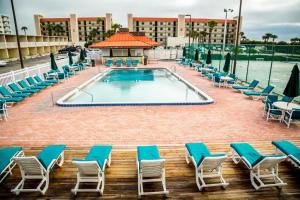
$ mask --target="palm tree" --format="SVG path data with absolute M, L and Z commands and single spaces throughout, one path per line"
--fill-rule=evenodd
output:
M 265 35 L 263 35 L 262 38 L 264 41 L 265 44 L 267 41 L 267 36 Z
M 246 37 L 244 32 L 240 32 L 241 40 L 243 41 L 247 40 L 247 37 Z
M 265 34 L 267 42 L 269 41 L 269 39 L 274 35 L 271 33 L 267 33 Z
M 50 23 L 46 24 L 42 26 L 48 31 L 48 36 L 52 36 L 52 32 L 54 29 L 54 24 Z
M 192 43 L 194 43 L 195 40 L 199 37 L 199 33 L 193 30 L 190 32 L 189 33 L 189 37 L 193 38 L 192 39 Z
M 204 43 L 204 41 L 208 34 L 206 31 L 202 31 L 201 30 L 199 39 L 203 41 L 201 42 Z
M 273 44 L 275 41 L 278 37 L 277 35 L 273 34 L 272 35 L 270 38 L 272 38 Z
M 93 41 L 94 43 L 96 40 L 96 36 L 100 33 L 99 30 L 98 30 L 94 28 L 94 29 L 91 30 L 89 34 L 89 39 Z
M 112 28 L 114 31 L 116 33 L 118 29 L 122 28 L 122 25 L 120 24 L 114 24 L 113 23 Z
M 300 42 L 300 38 L 294 37 L 296 38 L 291 38 L 290 41 L 293 45 L 294 44 Z
M 213 20 L 212 20 L 208 22 L 209 32 L 209 42 L 211 45 L 211 40 L 212 32 L 215 26 L 217 26 L 217 22 Z
M 26 36 L 27 35 L 26 32 L 28 29 L 26 26 L 23 26 L 22 25 L 21 30 L 24 31 L 24 35 Z
M 64 32 L 62 25 L 58 24 L 57 24 L 53 26 L 53 29 L 56 34 L 59 35 L 63 32 Z

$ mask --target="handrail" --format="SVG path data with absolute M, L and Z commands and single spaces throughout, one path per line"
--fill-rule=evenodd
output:
M 93 94 L 90 93 L 86 91 L 81 88 L 77 88 L 78 90 L 79 91 L 80 91 L 88 95 L 92 98 L 92 101 L 90 102 L 94 102 L 94 98 Z

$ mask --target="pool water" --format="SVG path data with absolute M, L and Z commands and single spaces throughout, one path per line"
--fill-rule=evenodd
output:
M 213 102 L 211 98 L 201 91 L 186 82 L 178 76 L 168 70 L 163 68 L 149 69 L 143 68 L 145 69 L 114 69 L 98 79 L 89 83 L 78 91 L 74 91 L 74 93 L 63 99 L 58 102 L 59 105 L 80 105 L 87 104 L 91 105 L 114 104 L 163 104 L 205 104 Z

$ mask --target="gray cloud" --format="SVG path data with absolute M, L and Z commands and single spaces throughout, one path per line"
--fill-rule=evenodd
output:
M 120 23 L 124 26 L 127 26 L 127 13 L 132 13 L 136 16 L 163 17 L 175 17 L 179 14 L 190 13 L 193 17 L 216 18 L 224 18 L 223 8 L 232 8 L 236 11 L 229 17 L 237 16 L 238 12 L 238 0 L 212 0 L 208 1 L 190 0 L 171 0 L 173 1 L 162 0 L 83 0 L 14 0 L 17 14 L 17 18 L 19 27 L 24 26 L 29 26 L 29 33 L 34 34 L 33 14 L 41 14 L 46 17 L 68 17 L 70 13 L 75 13 L 79 16 L 103 16 L 108 12 L 112 13 L 114 22 Z M 247 1 L 243 0 L 243 30 L 247 36 L 252 39 L 260 39 L 263 34 L 267 32 L 271 32 L 278 35 L 280 40 L 288 40 L 292 37 L 300 37 L 300 0 L 249 0 Z M 0 0 L 0 13 L 11 15 L 10 0 Z

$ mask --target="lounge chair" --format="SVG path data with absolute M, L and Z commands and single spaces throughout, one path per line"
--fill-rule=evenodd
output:
M 20 97 L 25 98 L 31 95 L 29 94 L 31 93 L 18 93 L 16 92 L 12 93 L 3 86 L 0 85 L 0 94 L 4 97 Z
M 31 89 L 35 90 L 38 90 L 39 91 L 43 89 L 42 87 L 36 86 L 29 86 L 24 80 L 20 80 L 16 82 L 18 83 L 18 84 L 22 89 L 29 90 L 33 90 Z
M 241 160 L 250 171 L 250 179 L 253 186 L 256 190 L 266 187 L 273 187 L 275 186 L 279 188 L 286 185 L 278 176 L 278 164 L 285 160 L 287 157 L 284 155 L 279 154 L 277 155 L 262 155 L 248 143 L 231 143 L 232 155 L 232 159 L 235 164 L 238 164 Z M 268 179 L 268 182 L 264 182 L 263 179 Z M 272 180 L 274 182 L 269 182 Z
M 113 60 L 111 59 L 107 59 L 105 63 L 106 68 L 107 67 L 111 67 L 113 64 Z
M 279 120 L 281 123 L 282 119 L 282 116 L 283 114 L 281 110 L 273 106 L 273 103 L 277 101 L 273 101 L 275 100 L 275 95 L 268 95 L 268 96 L 265 102 L 265 110 L 267 117 L 267 122 L 269 119 L 274 120 Z
M 189 143 L 185 145 L 186 149 L 186 162 L 189 164 L 191 160 L 195 168 L 196 183 L 200 192 L 203 188 L 207 187 L 222 186 L 224 189 L 228 184 L 224 179 L 222 175 L 222 164 L 226 159 L 227 158 L 226 154 L 211 154 L 211 153 L 204 143 Z M 207 183 L 203 180 L 207 178 L 219 178 L 221 182 L 215 183 Z
M 26 79 L 29 84 L 30 84 L 30 81 L 33 85 L 34 84 L 41 86 L 46 86 L 47 87 L 52 86 L 52 83 L 41 81 L 40 82 L 38 81 L 33 77 L 27 77 Z
M 25 155 L 24 154 L 22 150 L 22 147 L 3 147 L 5 148 L 0 148 L 0 183 L 10 174 L 12 174 L 12 170 L 15 166 L 16 164 L 13 160 L 13 158 L 21 156 Z
M 268 96 L 271 93 L 274 88 L 274 86 L 270 85 L 269 85 L 260 92 L 258 91 L 246 91 L 242 93 L 250 97 L 251 97 L 255 100 L 262 99 L 260 98 Z
M 111 162 L 111 154 L 112 146 L 93 146 L 89 152 L 85 159 L 73 159 L 72 163 L 76 166 L 78 170 L 77 173 L 77 180 L 75 188 L 71 191 L 76 195 L 78 191 L 79 192 L 98 192 L 102 195 L 104 190 L 105 180 L 105 168 L 106 166 L 110 166 Z M 94 189 L 80 189 L 79 187 L 80 183 L 85 183 L 88 182 L 92 182 L 97 183 L 97 187 Z
M 285 110 L 283 119 L 284 123 L 287 125 L 288 129 L 290 125 L 293 121 L 300 121 L 300 109 L 293 109 L 290 111 L 286 111 Z
M 36 81 L 36 82 L 41 83 L 49 84 L 50 85 L 56 84 L 59 82 L 56 80 L 42 80 L 40 76 L 36 75 L 33 77 Z
M 137 162 L 138 184 L 138 195 L 140 196 L 144 195 L 159 194 L 168 194 L 168 192 L 166 188 L 165 167 L 165 159 L 161 159 L 157 146 L 138 146 L 137 149 L 137 157 L 136 164 Z M 162 183 L 163 191 L 144 192 L 143 183 L 147 183 L 145 182 L 160 182 Z
M 245 90 L 254 90 L 257 86 L 259 83 L 259 81 L 255 80 L 253 80 L 249 85 L 245 86 L 238 85 L 234 85 L 231 87 L 235 90 L 242 92 Z
M 136 67 L 138 66 L 139 62 L 139 60 L 138 59 L 134 59 L 132 63 L 133 66 Z
M 64 151 L 66 147 L 65 145 L 51 145 L 46 147 L 36 156 L 32 156 L 16 157 L 12 159 L 18 164 L 21 172 L 22 179 L 16 187 L 11 191 L 17 195 L 21 192 L 40 192 L 43 196 L 48 189 L 49 183 L 49 175 L 53 168 L 57 164 L 60 168 L 64 161 Z M 24 188 L 24 182 L 29 179 L 41 180 L 40 184 L 35 188 Z
M 8 117 L 7 110 L 7 106 L 5 101 L 0 101 L 0 117 L 1 121 L 2 119 L 6 121 Z M 0 182 L 1 184 L 1 180 Z
M 300 148 L 295 145 L 292 143 L 288 141 L 283 140 L 281 141 L 272 141 L 272 144 L 276 147 L 276 151 L 278 151 L 278 150 L 287 156 L 288 158 L 287 160 L 291 162 L 295 167 L 300 168 Z
M 67 65 L 63 66 L 62 68 L 64 72 L 66 77 L 70 77 L 75 75 L 75 72 L 71 70 L 69 66 Z
M 126 67 L 131 67 L 132 65 L 131 59 L 129 59 L 127 58 L 125 63 Z
M 25 78 L 27 82 L 29 85 L 29 86 L 34 87 L 40 88 L 43 89 L 47 88 L 49 85 L 41 84 L 36 83 L 32 77 L 27 77 Z
M 7 84 L 8 86 L 13 92 L 18 93 L 25 94 L 29 94 L 38 93 L 39 91 L 40 90 L 32 89 L 22 89 L 24 88 L 20 89 L 19 86 L 15 83 L 12 82 Z
M 0 97 L 0 101 L 11 103 L 15 103 L 20 102 L 25 98 L 22 97 Z
M 116 61 L 116 65 L 117 67 L 121 67 L 122 65 L 122 59 L 118 58 Z

